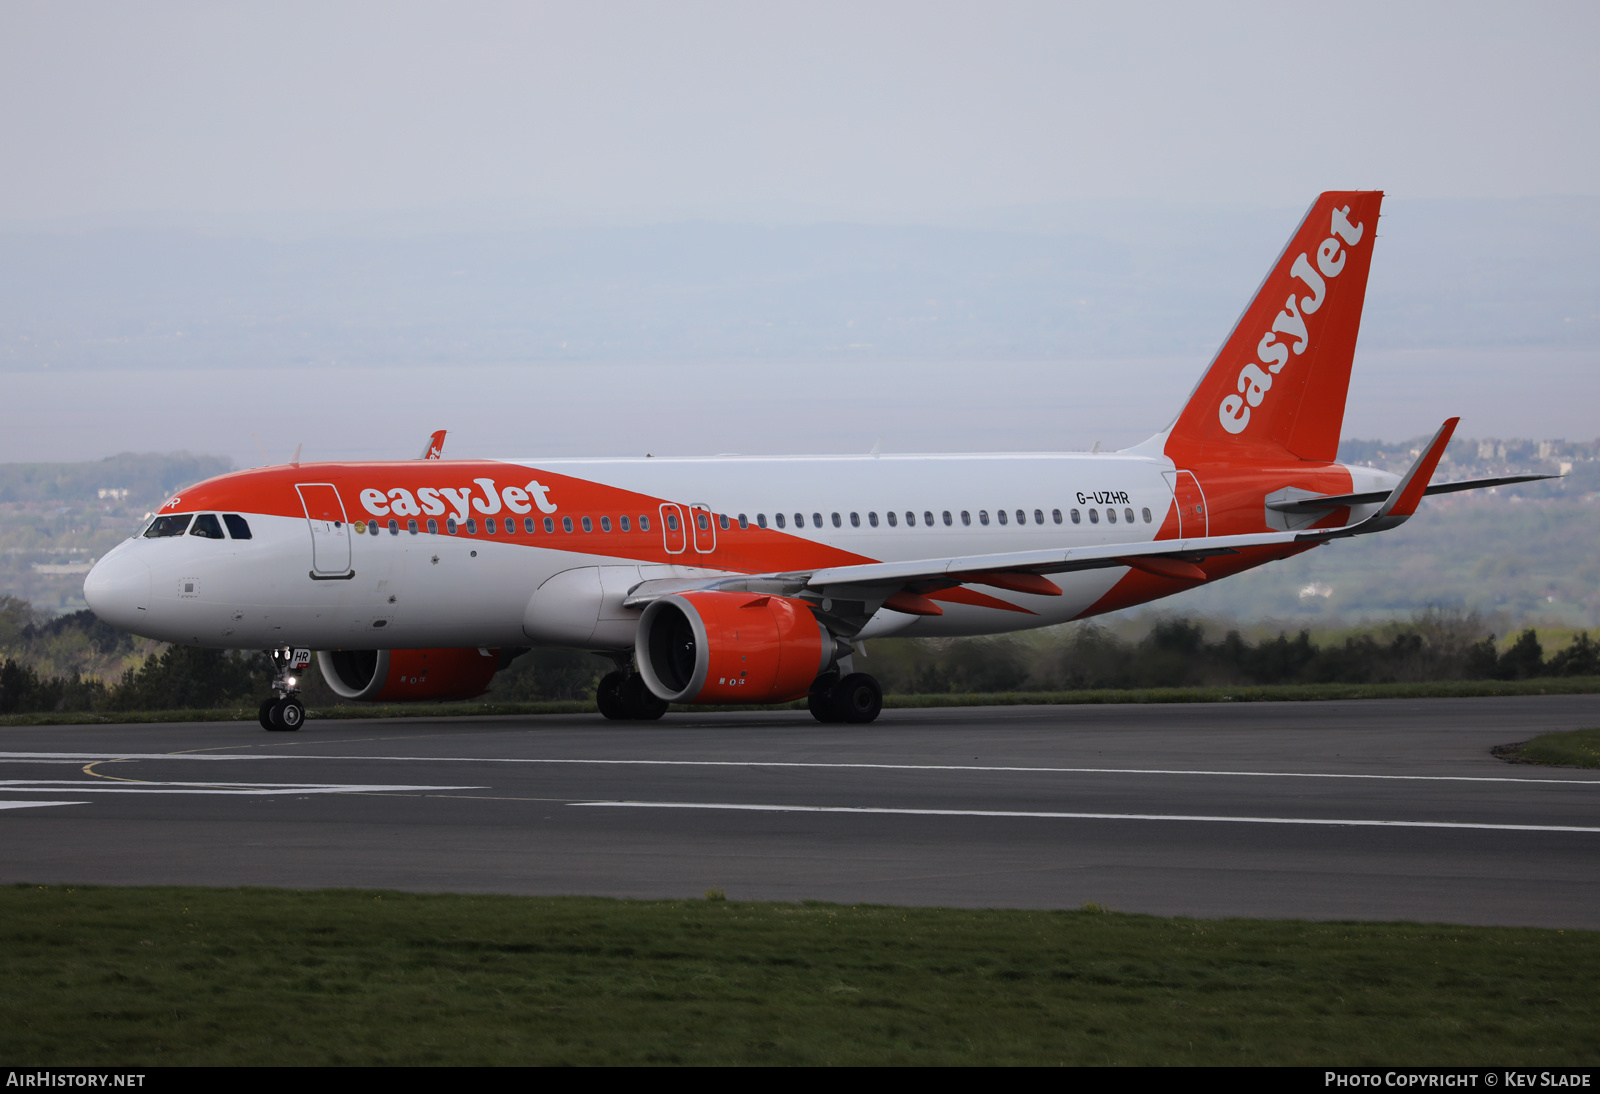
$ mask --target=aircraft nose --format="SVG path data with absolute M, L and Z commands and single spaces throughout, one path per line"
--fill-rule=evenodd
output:
M 120 629 L 136 631 L 146 616 L 151 593 L 152 575 L 148 565 L 130 552 L 121 551 L 109 554 L 98 562 L 85 578 L 84 597 L 89 606 L 100 619 Z

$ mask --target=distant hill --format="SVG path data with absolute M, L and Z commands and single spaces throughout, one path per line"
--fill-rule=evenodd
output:
M 124 501 L 149 508 L 185 486 L 232 470 L 232 461 L 222 457 L 184 453 L 124 453 L 93 462 L 73 463 L 20 463 L 0 464 L 0 502 L 89 502 Z M 118 491 L 114 498 L 109 491 Z

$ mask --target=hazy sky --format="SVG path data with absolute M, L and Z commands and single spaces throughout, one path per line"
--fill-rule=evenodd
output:
M 1408 198 L 1599 194 L 1600 6 L 1592 3 L 1088 4 L 1038 3 L 371 3 L 7 3 L 0 5 L 0 222 L 129 213 L 363 213 L 445 208 L 499 215 L 610 220 L 649 217 L 918 219 L 978 208 L 1105 198 L 1301 206 L 1323 188 L 1381 188 Z
M 1093 4 L 1039 3 L 54 3 L 0 2 L 0 263 L 0 357 L 9 395 L 0 405 L 0 460 L 95 458 L 117 450 L 188 447 L 253 463 L 306 442 L 307 457 L 410 456 L 431 428 L 452 428 L 451 455 L 863 451 L 880 435 L 889 451 L 1080 447 L 1134 442 L 1165 423 L 1303 208 L 1323 189 L 1381 188 L 1391 195 L 1371 310 L 1376 333 L 1358 359 L 1346 433 L 1402 439 L 1464 412 L 1466 434 L 1593 437 L 1600 430 L 1593 250 L 1600 193 L 1600 5 L 1591 3 Z M 987 333 L 961 363 L 925 347 L 864 367 L 836 356 L 798 364 L 799 340 L 756 360 L 645 353 L 607 365 L 541 363 L 529 315 L 576 313 L 554 289 L 583 271 L 558 268 L 541 282 L 416 256 L 391 268 L 350 244 L 352 223 L 409 233 L 471 231 L 496 241 L 532 224 L 614 225 L 637 246 L 636 223 L 688 219 L 808 225 L 832 220 L 1032 230 L 1117 231 L 1099 267 L 1092 241 L 1057 248 L 1085 281 L 1162 287 L 1177 279 L 1204 297 L 1204 336 L 1072 346 L 1099 359 L 1033 361 Z M 775 281 L 700 246 L 662 261 L 715 266 L 701 280 L 730 283 L 718 323 L 778 325 L 809 314 Z M 649 315 L 614 283 L 645 277 L 631 259 L 588 274 L 596 338 L 635 337 Z M 436 320 L 446 347 L 496 332 L 514 343 L 492 361 L 461 353 L 394 361 L 379 336 Z M 882 278 L 871 264 L 825 271 L 824 303 L 848 317 Z M 1109 293 L 1105 314 L 1163 332 L 1182 302 Z M 260 225 L 292 229 L 310 256 L 301 266 L 240 240 Z M 1039 322 L 1058 323 L 1087 299 L 1036 306 Z M 740 303 L 762 286 L 789 311 Z M 1558 196 L 1527 210 L 1476 206 Z M 501 301 L 492 316 L 446 305 Z M 187 356 L 161 347 L 211 336 Z M 895 304 L 884 329 L 917 317 Z M 975 361 L 993 383 L 972 392 Z

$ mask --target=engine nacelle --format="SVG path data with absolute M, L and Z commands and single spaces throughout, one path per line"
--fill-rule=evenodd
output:
M 472 698 L 486 691 L 501 662 L 499 649 L 437 649 L 353 650 L 318 651 L 317 658 L 322 675 L 333 691 L 345 700 L 379 702 L 444 701 Z
M 790 598 L 742 593 L 707 591 L 670 595 L 649 603 L 639 621 L 635 651 L 638 669 L 648 689 L 660 699 L 681 703 L 776 703 L 805 696 L 816 677 L 835 661 L 835 641 L 802 601 Z

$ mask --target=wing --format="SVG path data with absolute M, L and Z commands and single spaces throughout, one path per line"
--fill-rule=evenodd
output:
M 623 606 L 637 609 L 662 596 L 697 590 L 714 590 L 797 597 L 813 601 L 830 627 L 849 635 L 882 607 L 918 615 L 942 615 L 942 609 L 925 594 L 958 585 L 975 584 L 1038 595 L 1062 595 L 1047 575 L 1102 568 L 1129 567 L 1182 582 L 1204 582 L 1208 575 L 1195 563 L 1248 548 L 1294 546 L 1386 530 L 1404 522 L 1414 513 L 1459 419 L 1451 418 L 1441 428 L 1392 491 L 1365 495 L 1308 499 L 1323 508 L 1383 501 L 1379 509 L 1364 520 L 1337 528 L 1205 537 L 827 567 L 814 570 L 752 575 L 738 574 L 706 579 L 645 581 L 631 590 Z M 850 607 L 834 611 L 830 602 L 842 602 Z

